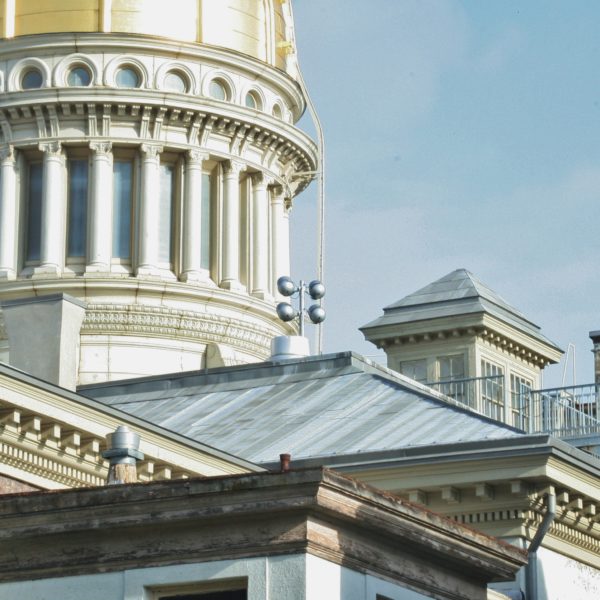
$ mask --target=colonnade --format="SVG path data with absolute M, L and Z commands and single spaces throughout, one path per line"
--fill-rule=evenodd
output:
M 217 211 L 211 221 L 210 242 L 212 256 L 208 269 L 201 232 L 203 187 L 207 180 L 202 177 L 210 155 L 200 149 L 187 151 L 182 161 L 182 189 L 173 199 L 179 225 L 173 220 L 171 235 L 175 242 L 176 267 L 166 270 L 159 260 L 160 206 L 160 173 L 162 146 L 157 144 L 142 144 L 139 148 L 139 180 L 131 201 L 138 204 L 131 217 L 131 238 L 134 242 L 129 275 L 143 277 L 165 277 L 191 283 L 211 283 L 232 291 L 245 291 L 259 298 L 267 299 L 276 294 L 276 278 L 289 273 L 289 222 L 283 187 L 272 182 L 265 173 L 249 173 L 244 162 L 233 160 L 222 161 L 215 169 L 212 161 L 212 182 L 217 184 L 211 195 L 211 210 Z M 28 218 L 28 207 L 19 205 L 28 195 L 20 190 L 26 185 L 26 160 L 19 161 L 17 149 L 9 145 L 0 149 L 0 278 L 7 279 L 26 277 L 60 277 L 69 264 L 66 254 L 68 226 L 67 154 L 59 141 L 39 144 L 43 166 L 39 242 L 39 256 L 31 257 L 18 241 L 29 228 L 23 220 Z M 86 253 L 77 275 L 100 276 L 115 273 L 113 250 L 113 148 L 109 141 L 89 143 Z M 242 197 L 240 177 L 248 177 L 251 182 L 249 198 Z M 247 227 L 248 247 L 241 248 L 241 226 Z M 241 260 L 248 260 L 247 281 L 241 281 Z M 242 223 L 242 200 L 247 200 L 246 211 L 248 219 Z

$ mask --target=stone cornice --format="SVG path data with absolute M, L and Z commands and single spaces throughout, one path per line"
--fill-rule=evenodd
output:
M 273 335 L 288 335 L 296 333 L 294 326 L 283 322 L 277 319 L 273 303 L 259 299 L 249 295 L 243 295 L 216 287 L 169 281 L 145 280 L 117 275 L 111 277 L 48 279 L 43 280 L 21 279 L 2 283 L 2 300 L 32 296 L 45 295 L 58 291 L 83 299 L 88 298 L 88 294 L 97 297 L 101 295 L 110 297 L 114 295 L 116 302 L 120 294 L 125 293 L 143 297 L 147 295 L 152 298 L 158 295 L 170 298 L 169 306 L 159 308 L 167 314 L 183 319 L 189 311 L 191 318 L 198 318 L 206 313 L 198 313 L 198 306 L 203 304 L 208 307 L 213 303 L 232 311 L 232 315 L 239 312 L 244 314 L 247 320 L 250 314 L 256 321 L 257 329 L 272 331 Z M 169 307 L 176 303 L 180 307 L 171 314 Z M 225 316 L 219 323 L 232 323 Z M 182 308 L 184 304 L 189 304 L 189 309 Z M 152 310 L 147 306 L 148 314 L 152 314 Z M 0 329 L 3 323 L 0 314 Z M 105 306 L 114 306 L 107 302 Z M 249 333 L 254 329 L 249 326 Z M 264 347 L 260 355 L 264 355 Z M 194 334 L 190 337 L 198 337 Z
M 510 578 L 526 561 L 522 551 L 417 507 L 326 470 L 312 470 L 279 474 L 267 474 L 144 485 L 115 486 L 92 490 L 79 490 L 50 495 L 36 493 L 0 500 L 0 555 L 0 580 L 38 578 L 61 568 L 61 575 L 86 573 L 174 562 L 173 548 L 177 548 L 177 561 L 184 562 L 308 552 L 342 565 L 382 576 L 433 596 L 457 600 L 478 597 L 468 572 L 478 571 L 477 580 Z M 452 584 L 437 577 L 422 576 L 441 568 L 453 579 Z M 48 547 L 58 545 L 74 558 L 67 563 Z M 44 519 L 38 518 L 40 505 L 44 507 Z M 107 546 L 98 543 L 99 538 L 111 540 Z M 34 535 L 37 543 L 29 543 Z
M 294 172 L 315 170 L 317 149 L 314 143 L 303 131 L 266 114 L 257 119 L 255 111 L 231 104 L 226 105 L 204 98 L 166 96 L 164 92 L 149 90 L 133 90 L 81 89 L 73 88 L 64 90 L 44 89 L 22 92 L 2 93 L 0 100 L 0 118 L 3 124 L 5 142 L 13 144 L 15 148 L 35 148 L 41 143 L 88 144 L 95 141 L 111 140 L 114 145 L 162 144 L 167 149 L 183 151 L 200 150 L 223 160 L 241 160 L 256 169 L 266 171 L 268 176 L 279 183 L 288 186 Z M 114 131 L 119 122 L 139 122 L 139 133 L 132 137 L 121 137 Z M 79 131 L 70 126 L 68 136 L 61 134 L 61 120 L 77 118 L 82 122 Z M 294 180 L 294 192 L 299 193 L 309 183 L 303 180 Z M 260 152 L 261 160 L 246 156 L 249 146 Z M 228 139 L 229 152 L 223 150 L 222 143 L 212 143 L 213 139 Z M 30 122 L 29 132 L 21 126 Z
M 0 471 L 26 481 L 35 475 L 35 484 L 47 488 L 99 485 L 103 482 L 107 466 L 100 453 L 105 444 L 105 436 L 122 424 L 127 424 L 141 435 L 141 449 L 146 458 L 139 464 L 140 480 L 145 480 L 198 475 L 210 476 L 244 472 L 254 468 L 250 464 L 215 450 L 203 448 L 192 442 L 184 442 L 168 432 L 101 404 L 57 387 L 46 384 L 6 367 L 0 367 Z

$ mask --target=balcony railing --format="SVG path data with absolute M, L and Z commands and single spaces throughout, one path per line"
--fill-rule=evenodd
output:
M 518 392 L 508 391 L 504 375 L 486 377 L 427 383 L 430 387 L 492 419 L 508 424 L 528 433 L 547 433 L 562 438 L 571 438 L 600 434 L 600 385 L 595 384 L 537 390 L 530 390 L 524 387 Z
M 600 433 L 600 422 L 597 418 L 600 414 L 600 385 L 591 384 L 576 386 L 527 391 L 521 394 L 520 405 L 528 411 L 521 428 L 530 433 L 544 432 L 560 437 L 570 437 L 585 436 Z

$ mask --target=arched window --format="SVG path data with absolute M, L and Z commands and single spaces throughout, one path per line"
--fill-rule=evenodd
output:
M 220 80 L 215 79 L 210 82 L 209 91 L 209 95 L 214 99 L 224 101 L 228 100 L 228 91 L 224 83 Z
M 131 67 L 123 67 L 118 69 L 115 78 L 115 82 L 117 87 L 124 88 L 136 88 L 140 87 L 141 83 L 141 78 L 137 70 Z
M 187 80 L 187 78 L 178 71 L 170 71 L 165 75 L 163 86 L 165 90 L 181 93 L 187 93 L 189 89 L 189 83 Z
M 74 87 L 87 87 L 90 85 L 92 77 L 90 72 L 88 68 L 80 65 L 76 66 L 69 71 L 67 78 L 67 82 L 69 86 Z
M 37 69 L 33 68 L 29 68 L 23 73 L 21 80 L 21 86 L 23 90 L 34 89 L 41 88 L 43 84 L 43 77 L 41 72 Z

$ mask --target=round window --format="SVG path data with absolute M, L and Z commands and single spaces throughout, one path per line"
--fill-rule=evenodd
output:
M 210 81 L 209 94 L 212 98 L 223 101 L 227 100 L 227 92 L 225 86 L 221 82 L 217 80 Z
M 116 74 L 115 80 L 117 87 L 126 88 L 136 88 L 140 86 L 140 77 L 137 71 L 132 68 L 128 67 L 124 67 L 119 69 Z
M 91 75 L 90 71 L 86 68 L 82 66 L 78 66 L 69 71 L 67 81 L 69 86 L 76 87 L 86 87 L 90 85 L 91 81 Z
M 169 91 L 172 91 L 180 93 L 186 93 L 188 88 L 186 80 L 179 72 L 175 71 L 171 71 L 166 74 L 164 81 L 164 88 Z
M 245 103 L 246 107 L 253 109 L 257 109 L 258 108 L 258 104 L 257 99 L 255 94 L 251 92 L 249 92 L 248 94 L 247 92 L 245 99 Z
M 21 81 L 21 85 L 22 89 L 32 89 L 41 88 L 43 84 L 43 78 L 42 74 L 39 70 L 35 69 L 28 69 L 23 75 Z
M 281 119 L 282 117 L 282 110 L 279 104 L 275 104 L 273 107 L 272 113 L 274 117 Z

